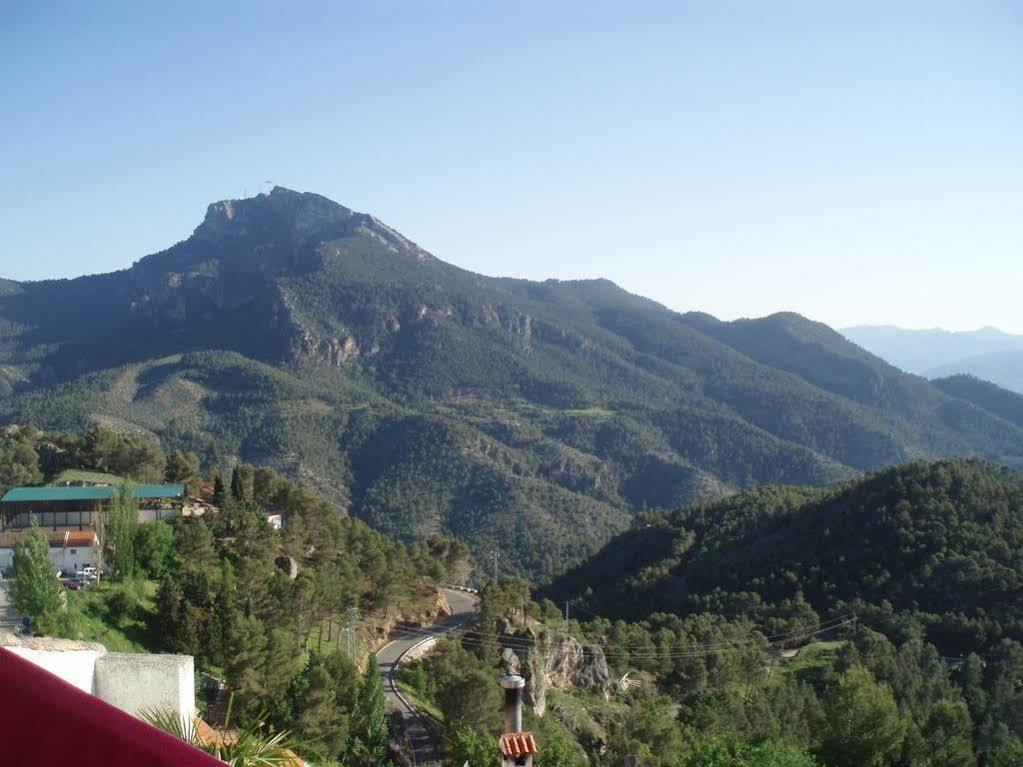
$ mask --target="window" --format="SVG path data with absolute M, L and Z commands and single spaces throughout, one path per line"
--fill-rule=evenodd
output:
M 77 552 L 77 550 L 75 549 L 70 549 L 70 553 L 71 555 L 75 555 Z

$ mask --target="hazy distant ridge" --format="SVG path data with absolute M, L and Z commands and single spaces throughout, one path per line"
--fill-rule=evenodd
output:
M 1023 336 L 1009 334 L 990 326 L 975 331 L 909 330 L 891 326 L 857 326 L 842 329 L 841 333 L 850 340 L 905 371 L 933 378 L 962 374 L 972 375 L 994 383 L 1004 388 L 1023 393 Z

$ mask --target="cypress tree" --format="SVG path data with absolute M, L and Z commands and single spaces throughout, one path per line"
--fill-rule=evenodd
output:
M 240 503 L 245 500 L 244 484 L 243 482 L 239 465 L 237 465 L 232 469 L 231 486 L 231 494 L 234 500 Z
M 139 526 L 139 503 L 133 492 L 131 482 L 126 480 L 112 497 L 106 516 L 106 544 L 112 548 L 110 562 L 115 575 L 122 580 L 134 577 L 135 563 L 134 540 Z
M 223 478 L 220 472 L 218 471 L 214 473 L 213 481 L 214 487 L 213 499 L 214 506 L 223 507 L 227 499 Z

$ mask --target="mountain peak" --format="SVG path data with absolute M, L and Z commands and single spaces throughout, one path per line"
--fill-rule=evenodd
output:
M 326 235 L 332 230 L 345 229 L 352 219 L 361 215 L 323 196 L 311 193 L 298 192 L 281 186 L 275 186 L 268 195 L 264 193 L 249 198 L 221 200 L 208 206 L 204 221 L 196 231 L 196 235 L 204 239 L 219 239 L 225 236 L 238 236 L 271 230 L 284 231 L 300 238 L 316 235 Z

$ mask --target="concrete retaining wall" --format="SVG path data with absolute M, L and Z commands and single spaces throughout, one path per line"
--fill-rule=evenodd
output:
M 185 717 L 193 717 L 195 709 L 193 657 L 177 655 L 122 653 L 106 653 L 98 657 L 95 665 L 94 694 L 105 701 L 129 713 L 137 715 L 142 709 L 170 709 Z
M 32 638 L 0 633 L 0 645 L 77 687 L 135 716 L 144 708 L 169 709 L 189 720 L 195 715 L 194 665 L 192 656 L 137 653 L 109 653 L 101 644 L 49 638 Z

